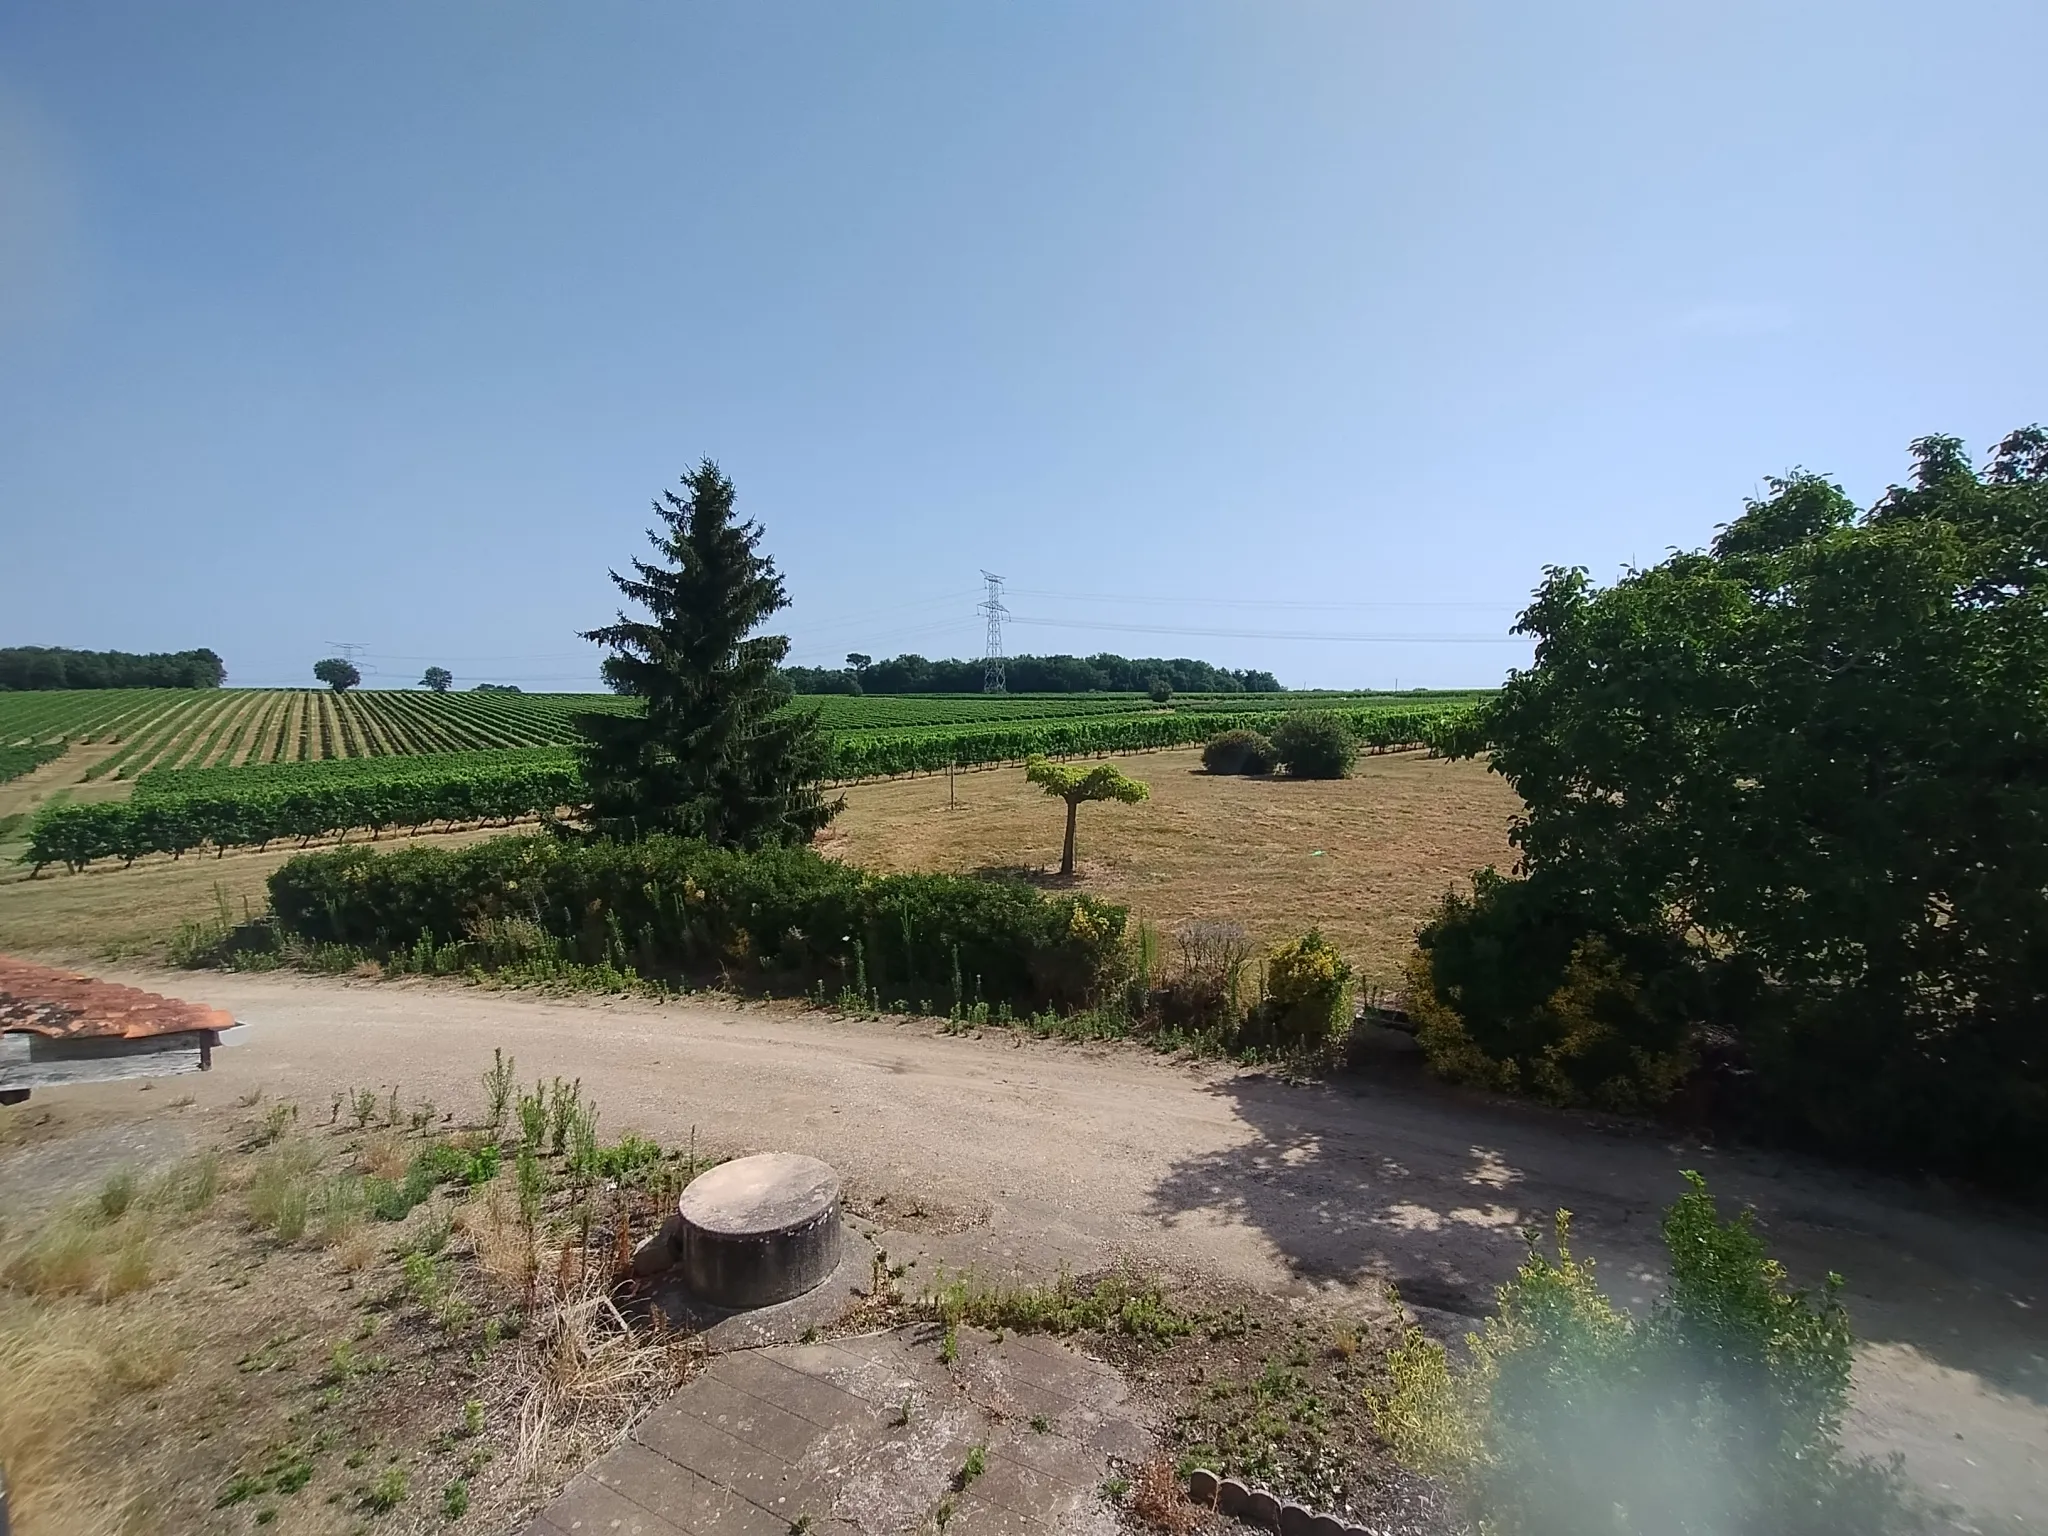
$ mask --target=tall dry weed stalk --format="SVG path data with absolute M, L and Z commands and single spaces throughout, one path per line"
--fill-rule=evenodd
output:
M 515 1468 L 522 1480 L 544 1481 L 558 1468 L 578 1464 L 605 1447 L 669 1388 L 679 1383 L 690 1358 L 684 1343 L 647 1327 L 636 1329 L 613 1300 L 603 1266 L 588 1264 L 572 1250 L 564 1249 L 559 1263 L 556 1291 L 534 1320 L 533 1375 L 521 1405 Z

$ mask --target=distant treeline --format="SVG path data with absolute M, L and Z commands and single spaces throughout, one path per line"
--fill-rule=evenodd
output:
M 115 651 L 93 652 L 53 647 L 0 647 L 0 691 L 22 691 L 134 688 L 219 688 L 227 675 L 223 660 L 209 648 L 173 653 L 135 654 Z
M 1004 664 L 1009 693 L 1145 692 L 1161 680 L 1178 693 L 1271 693 L 1285 691 L 1271 672 L 1225 669 L 1191 658 L 1131 658 L 1105 653 L 1083 658 L 1069 655 L 1009 657 Z M 977 693 L 983 691 L 984 660 L 930 660 L 914 653 L 877 661 L 855 654 L 844 668 L 787 667 L 782 674 L 799 694 L 866 694 Z

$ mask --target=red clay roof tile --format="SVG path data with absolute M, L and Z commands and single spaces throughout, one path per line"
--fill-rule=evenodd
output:
M 26 1032 L 54 1038 L 142 1038 L 195 1031 L 220 1031 L 233 1027 L 233 1017 L 224 1011 L 0 955 L 0 1032 Z

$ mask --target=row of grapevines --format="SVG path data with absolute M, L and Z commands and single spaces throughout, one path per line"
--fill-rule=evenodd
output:
M 849 733 L 833 740 L 833 777 L 848 780 L 1020 760 L 1031 755 L 1087 755 L 1191 745 L 1230 729 L 1272 730 L 1288 716 L 1285 710 L 1182 711 L 1031 722 L 966 728 Z M 1369 708 L 1329 710 L 1343 719 L 1363 745 L 1379 750 L 1436 744 L 1445 725 L 1465 712 L 1434 708 Z
M 28 746 L 0 746 L 0 784 L 27 774 L 43 764 L 61 755 L 65 749 L 63 743 L 44 743 Z
M 135 799 L 119 803 L 56 806 L 44 811 L 33 825 L 24 861 L 38 869 L 57 862 L 76 870 L 101 857 L 132 859 L 150 853 L 180 854 L 200 847 L 263 846 L 274 840 L 425 826 L 440 822 L 509 822 L 574 802 L 582 789 L 573 762 L 448 772 L 431 767 L 431 760 L 415 760 L 420 765 L 412 776 L 280 788 L 272 787 Z

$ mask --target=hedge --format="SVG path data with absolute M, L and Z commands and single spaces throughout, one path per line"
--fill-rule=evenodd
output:
M 874 875 L 798 847 L 742 853 L 672 838 L 590 843 L 538 835 L 499 838 L 459 850 L 414 847 L 384 853 L 360 847 L 295 856 L 269 878 L 272 905 L 280 928 L 301 940 L 391 954 L 427 939 L 438 945 L 471 942 L 483 955 L 511 923 L 528 922 L 582 964 L 624 959 L 645 974 L 687 976 L 719 971 L 792 989 L 852 987 L 887 1001 L 1066 1009 L 1092 1002 L 1120 978 L 1127 909 L 1081 896 L 1050 897 L 1022 882 L 942 875 Z

